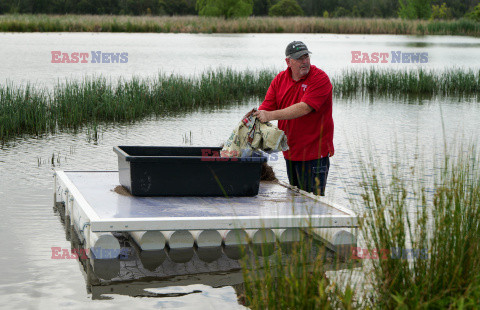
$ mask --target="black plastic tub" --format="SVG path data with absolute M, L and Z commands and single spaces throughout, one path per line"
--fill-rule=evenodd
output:
M 118 163 L 120 184 L 129 190 L 132 195 L 139 196 L 254 196 L 258 194 L 262 163 L 267 161 L 267 157 L 255 152 L 251 157 L 243 158 L 224 158 L 219 156 L 221 147 L 170 147 L 148 146 L 117 146 L 112 149 L 118 154 Z

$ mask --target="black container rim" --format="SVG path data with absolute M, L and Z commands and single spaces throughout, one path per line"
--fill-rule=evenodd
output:
M 114 146 L 112 150 L 120 156 L 124 157 L 126 161 L 133 162 L 156 162 L 160 161 L 165 162 L 176 162 L 180 160 L 183 162 L 187 161 L 192 162 L 208 162 L 212 163 L 216 162 L 221 163 L 221 162 L 238 163 L 246 163 L 250 162 L 255 163 L 268 161 L 268 157 L 262 153 L 257 151 L 253 152 L 254 156 L 244 157 L 240 158 L 236 157 L 205 156 L 170 156 L 172 155 L 164 156 L 146 156 L 130 155 L 121 148 L 127 147 L 134 148 L 171 148 L 198 149 L 221 149 L 221 147 L 209 147 L 205 146 L 195 147 L 187 147 L 183 146 L 179 147 L 173 146 Z

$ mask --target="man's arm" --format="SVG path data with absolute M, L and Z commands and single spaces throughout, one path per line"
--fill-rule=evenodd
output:
M 263 110 L 259 110 L 253 114 L 262 122 L 267 122 L 273 120 L 288 120 L 297 118 L 306 115 L 314 109 L 307 104 L 303 102 L 299 102 L 288 107 L 280 110 L 270 111 Z

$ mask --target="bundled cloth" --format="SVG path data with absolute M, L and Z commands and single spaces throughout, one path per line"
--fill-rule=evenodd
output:
M 267 152 L 285 151 L 289 149 L 287 142 L 287 138 L 284 132 L 271 124 L 269 122 L 265 123 L 260 122 L 253 114 L 257 109 L 253 109 L 245 115 L 234 130 L 221 151 L 221 157 L 248 157 L 252 155 L 253 151 L 260 150 Z

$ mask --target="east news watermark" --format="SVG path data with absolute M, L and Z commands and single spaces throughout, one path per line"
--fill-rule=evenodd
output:
M 399 248 L 393 247 L 389 249 L 371 249 L 356 247 L 351 247 L 351 259 L 378 259 L 382 260 L 391 259 L 429 259 L 429 253 L 426 248 L 416 249 Z
M 103 249 L 99 247 L 90 249 L 78 248 L 72 248 L 72 249 L 57 247 L 51 247 L 51 259 L 65 260 L 68 259 L 78 259 L 87 260 L 92 253 L 96 259 L 114 259 L 116 258 L 121 259 L 126 259 L 132 254 L 130 248 L 110 249 Z
M 51 63 L 81 63 L 104 64 L 116 64 L 114 63 L 123 64 L 128 63 L 128 52 L 104 52 L 100 51 L 82 52 L 73 52 L 71 53 L 59 51 L 51 51 Z
M 414 63 L 428 63 L 428 52 L 417 52 L 417 53 L 397 51 L 385 52 L 373 52 L 351 51 L 351 63 L 393 63 L 391 64 L 399 63 L 403 64 Z

